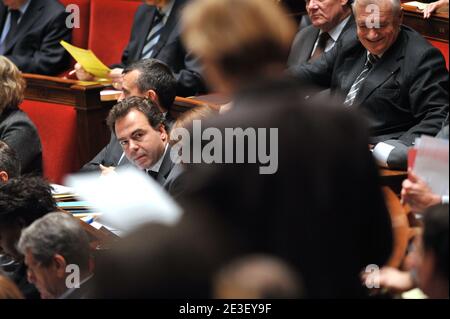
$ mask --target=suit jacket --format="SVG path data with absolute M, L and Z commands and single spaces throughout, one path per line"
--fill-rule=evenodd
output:
M 300 30 L 296 35 L 293 42 L 288 60 L 288 66 L 290 67 L 304 63 L 308 61 L 312 54 L 313 49 L 319 35 L 320 29 L 312 25 L 308 25 Z M 353 15 L 351 15 L 338 38 L 338 41 L 345 32 L 349 29 L 355 27 L 355 21 Z
M 0 139 L 9 145 L 15 152 L 21 164 L 21 174 L 34 174 L 41 175 L 43 170 L 42 165 L 42 149 L 40 139 L 36 128 L 27 115 L 19 109 L 7 107 L 0 116 Z
M 165 154 L 156 178 L 156 180 L 172 197 L 176 198 L 183 193 L 184 189 L 184 170 L 181 164 L 175 164 L 172 160 L 170 156 L 171 149 L 170 144 Z
M 448 88 L 449 77 L 442 54 L 419 34 L 406 26 L 402 26 L 396 41 L 373 67 L 365 79 L 352 107 L 361 110 L 366 116 L 371 133 L 371 143 L 384 142 L 394 140 L 406 146 L 412 145 L 417 137 L 423 134 L 435 136 L 441 128 L 447 114 L 449 105 Z M 309 81 L 323 87 L 331 89 L 335 96 L 343 102 L 353 83 L 362 70 L 366 59 L 366 50 L 357 38 L 355 28 L 352 28 L 342 35 L 342 39 L 329 51 L 313 63 L 294 67 L 289 70 L 293 75 L 304 81 Z M 388 165 L 393 168 L 405 165 L 388 159 Z
M 175 0 L 171 13 L 165 25 L 158 43 L 151 57 L 161 60 L 170 66 L 176 77 L 178 82 L 177 95 L 182 96 L 190 96 L 206 92 L 204 84 L 201 75 L 201 71 L 199 61 L 186 51 L 181 42 L 180 33 L 179 16 L 180 10 L 188 0 Z M 115 66 L 123 67 L 141 59 L 141 54 L 155 14 L 156 7 L 143 4 L 137 10 L 132 28 L 130 41 L 123 53 L 122 59 L 122 63 Z
M 55 75 L 62 72 L 69 67 L 69 56 L 66 51 L 59 43 L 62 40 L 71 42 L 71 30 L 66 27 L 66 18 L 68 15 L 65 11 L 64 7 L 56 0 L 32 0 L 18 27 L 18 34 L 12 40 L 5 44 L 5 48 L 4 55 L 17 65 L 22 72 L 49 75 Z M 0 1 L 0 35 L 3 30 L 8 12 L 7 7 Z

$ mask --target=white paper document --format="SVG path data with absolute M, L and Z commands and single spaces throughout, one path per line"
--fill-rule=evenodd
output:
M 116 168 L 116 173 L 101 177 L 98 177 L 98 173 L 88 174 L 71 175 L 66 178 L 65 184 L 73 188 L 82 199 L 89 202 L 94 209 L 102 213 L 99 222 L 122 231 L 126 233 L 148 222 L 157 222 L 170 225 L 175 224 L 180 218 L 182 214 L 182 210 L 165 191 L 159 184 L 143 172 L 133 167 Z
M 413 171 L 428 184 L 434 193 L 440 195 L 449 195 L 449 141 L 443 139 L 426 136 L 423 136 L 416 141 L 415 147 L 417 151 L 416 157 L 414 163 Z

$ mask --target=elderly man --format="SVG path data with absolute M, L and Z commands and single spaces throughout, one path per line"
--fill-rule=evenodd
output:
M 139 97 L 131 97 L 121 101 L 112 108 L 107 119 L 108 126 L 115 135 L 127 158 L 131 163 L 140 169 L 145 170 L 147 174 L 153 178 L 169 192 L 174 197 L 178 196 L 180 191 L 179 178 L 182 172 L 181 166 L 174 163 L 171 159 L 169 142 L 169 137 L 164 124 L 164 116 L 159 110 L 155 103 L 150 100 Z
M 165 123 L 167 131 L 170 128 L 174 121 L 170 114 L 170 109 L 175 99 L 176 93 L 176 81 L 175 77 L 168 66 L 159 60 L 153 59 L 143 59 L 128 66 L 124 71 L 122 91 L 119 101 L 132 96 L 147 98 L 153 101 L 158 108 L 165 116 Z M 99 169 L 106 174 L 113 170 L 116 166 L 131 165 L 121 147 L 114 134 L 112 134 L 110 141 L 90 162 L 84 165 L 81 171 L 95 171 Z
M 46 75 L 55 75 L 63 71 L 69 67 L 69 57 L 66 51 L 59 43 L 62 40 L 71 41 L 71 29 L 66 26 L 66 19 L 68 15 L 65 11 L 64 7 L 57 0 L 4 0 L 0 2 L 0 54 L 5 56 L 13 62 L 22 72 L 43 74 Z
M 205 92 L 204 84 L 200 72 L 200 66 L 197 59 L 184 49 L 180 39 L 180 28 L 178 24 L 178 16 L 182 8 L 189 0 L 144 0 L 145 4 L 140 6 L 135 16 L 131 34 L 130 41 L 123 54 L 121 63 L 114 66 L 115 68 L 111 71 L 110 76 L 114 83 L 120 83 L 122 79 L 122 74 L 123 68 L 141 59 L 150 58 L 154 58 L 165 62 L 172 70 L 175 73 L 177 81 L 177 95 L 182 96 L 190 96 Z M 81 80 L 89 80 L 94 77 L 85 71 L 78 63 L 75 67 L 77 71 L 77 77 Z
M 28 281 L 35 285 L 43 299 L 82 299 L 88 297 L 90 290 L 90 280 L 92 276 L 90 269 L 90 252 L 88 236 L 81 226 L 80 221 L 67 214 L 60 212 L 53 212 L 35 221 L 22 232 L 18 245 L 19 250 L 25 257 L 25 262 L 28 268 Z
M 326 88 L 330 88 L 335 95 L 341 94 L 342 101 L 347 108 L 355 108 L 365 113 L 371 132 L 371 144 L 374 144 L 373 153 L 379 164 L 385 167 L 406 169 L 407 150 L 414 142 L 416 138 L 423 134 L 434 136 L 440 130 L 448 112 L 449 99 L 448 94 L 448 85 L 449 77 L 442 54 L 415 31 L 405 26 L 401 26 L 402 14 L 399 0 L 356 0 L 352 6 L 357 26 L 357 39 L 352 31 L 346 32 L 336 46 L 313 63 L 291 68 L 291 73 L 302 80 L 311 82 Z
M 292 45 L 288 61 L 288 66 L 292 66 L 306 62 L 312 62 L 321 56 L 325 52 L 329 51 L 339 39 L 342 33 L 351 28 L 354 28 L 355 23 L 353 18 L 350 4 L 351 0 L 306 0 L 306 9 L 312 24 L 302 29 L 297 33 Z

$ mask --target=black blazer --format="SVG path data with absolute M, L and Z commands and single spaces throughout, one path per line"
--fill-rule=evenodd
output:
M 190 96 L 206 92 L 204 84 L 201 75 L 201 69 L 198 59 L 194 58 L 191 53 L 187 53 L 181 42 L 179 19 L 180 10 L 188 0 L 175 0 L 175 3 L 161 35 L 160 39 L 151 57 L 161 60 L 170 66 L 176 77 L 178 82 L 177 95 L 182 96 Z M 143 4 L 138 9 L 135 15 L 131 33 L 131 37 L 129 42 L 123 53 L 121 64 L 114 66 L 119 67 L 124 67 L 141 59 L 142 52 L 146 38 L 150 30 L 156 7 Z
M 17 108 L 7 108 L 0 115 L 0 139 L 9 145 L 15 152 L 21 164 L 21 174 L 34 174 L 41 175 L 43 170 L 42 165 L 42 151 L 40 139 L 36 127 L 25 113 Z
M 367 76 L 354 103 L 353 108 L 358 108 L 365 113 L 371 132 L 371 143 L 375 144 L 379 142 L 395 139 L 407 146 L 414 144 L 415 138 L 423 134 L 434 136 L 440 130 L 448 112 L 449 102 L 448 89 L 449 75 L 445 65 L 445 61 L 439 50 L 427 42 L 420 34 L 406 26 L 402 26 L 396 42 L 388 49 Z M 304 81 L 309 81 L 317 85 L 331 89 L 335 96 L 343 102 L 348 91 L 363 68 L 366 58 L 366 50 L 358 40 L 354 27 L 345 33 L 335 47 L 326 53 L 312 64 L 305 64 L 291 68 L 291 73 Z
M 18 27 L 18 34 L 12 40 L 5 44 L 5 50 L 4 55 L 16 64 L 21 71 L 27 73 L 34 73 L 48 75 L 55 75 L 65 70 L 69 67 L 69 56 L 66 51 L 59 43 L 62 40 L 69 42 L 71 41 L 71 30 L 66 27 L 66 20 L 67 14 L 64 7 L 57 0 L 32 0 L 28 8 L 22 18 Z M 8 11 L 7 7 L 0 1 L 0 35 L 3 30 Z

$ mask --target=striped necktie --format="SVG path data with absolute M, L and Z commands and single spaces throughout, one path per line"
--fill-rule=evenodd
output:
M 0 50 L 0 55 L 4 54 L 5 47 L 7 43 L 13 39 L 17 32 L 18 26 L 18 22 L 21 16 L 21 12 L 18 10 L 10 10 L 10 22 L 8 31 L 4 39 L 1 43 Z M 6 25 L 5 28 L 7 28 Z
M 367 60 L 362 71 L 358 76 L 351 87 L 349 91 L 343 104 L 346 106 L 350 106 L 353 105 L 355 99 L 362 85 L 373 65 L 377 62 L 378 58 L 372 54 L 368 54 L 367 56 Z
M 152 56 L 153 52 L 161 36 L 164 25 L 164 14 L 162 13 L 158 10 L 156 10 L 155 13 L 152 25 L 152 27 L 146 39 L 146 40 L 145 44 L 142 51 L 141 59 L 153 57 Z

